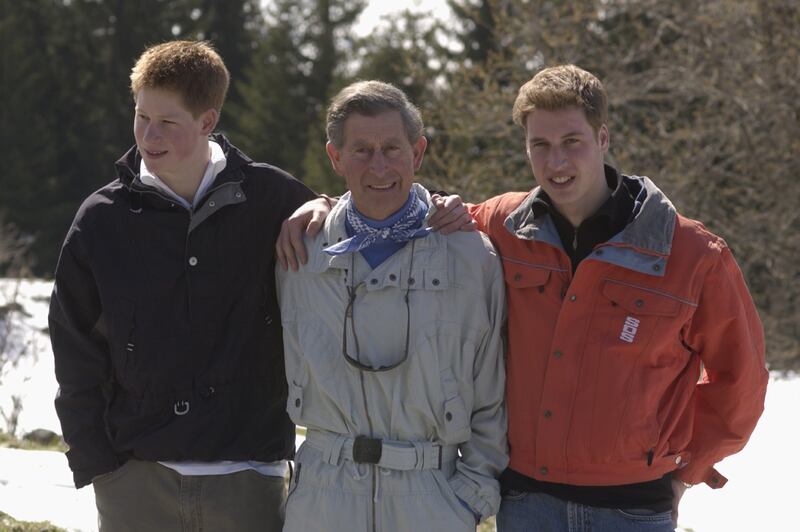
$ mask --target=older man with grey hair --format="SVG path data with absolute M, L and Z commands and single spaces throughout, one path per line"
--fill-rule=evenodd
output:
M 285 531 L 473 531 L 477 522 L 497 512 L 500 500 L 497 477 L 507 464 L 502 328 L 505 317 L 504 284 L 500 262 L 487 238 L 479 232 L 459 233 L 446 237 L 431 231 L 426 221 L 433 208 L 428 191 L 412 181 L 423 160 L 427 143 L 420 114 L 400 89 L 385 83 L 370 81 L 349 85 L 334 98 L 328 112 L 326 149 L 335 171 L 345 179 L 348 190 L 332 211 L 319 235 L 306 240 L 310 260 L 297 271 L 277 269 L 289 389 L 288 410 L 293 422 L 308 428 L 307 438 L 298 453 L 287 506 Z

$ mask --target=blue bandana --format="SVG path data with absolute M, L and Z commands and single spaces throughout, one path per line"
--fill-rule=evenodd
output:
M 421 227 L 426 211 L 413 188 L 410 193 L 410 199 L 394 224 L 388 227 L 378 228 L 372 227 L 365 222 L 362 216 L 355 208 L 349 192 L 345 193 L 339 201 L 346 201 L 346 215 L 348 224 L 353 228 L 355 235 L 349 238 L 323 249 L 323 251 L 331 255 L 338 255 L 361 251 L 376 243 L 389 241 L 397 243 L 404 243 L 410 240 L 423 237 L 429 234 L 432 229 L 428 227 Z

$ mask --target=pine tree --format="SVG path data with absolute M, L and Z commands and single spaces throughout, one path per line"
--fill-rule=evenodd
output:
M 364 1 L 342 0 L 276 0 L 266 8 L 264 31 L 251 64 L 236 88 L 242 96 L 242 104 L 234 106 L 232 136 L 254 158 L 276 164 L 304 180 L 313 188 L 322 191 L 332 191 L 341 186 L 340 180 L 333 175 L 325 157 L 324 115 L 329 99 L 338 87 L 338 71 L 351 45 L 350 29 L 365 5 Z

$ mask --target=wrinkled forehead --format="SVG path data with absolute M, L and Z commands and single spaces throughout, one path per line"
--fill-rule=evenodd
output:
M 398 111 L 388 111 L 373 116 L 355 113 L 350 115 L 344 122 L 343 134 L 345 145 L 364 144 L 383 144 L 389 142 L 408 142 L 402 117 Z

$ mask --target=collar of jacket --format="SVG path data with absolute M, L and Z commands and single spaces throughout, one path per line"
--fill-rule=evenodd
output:
M 659 188 L 647 177 L 621 175 L 622 179 L 627 180 L 632 189 L 640 190 L 635 196 L 633 213 L 631 220 L 623 230 L 606 242 L 596 247 L 589 257 L 621 266 L 639 272 L 660 277 L 664 275 L 671 248 L 677 215 L 675 208 Z M 504 221 L 505 228 L 515 237 L 525 240 L 544 242 L 559 248 L 562 247 L 556 228 L 548 213 L 535 214 L 532 205 L 542 192 L 540 187 L 536 187 Z
M 432 232 L 425 237 L 414 240 L 413 270 L 395 279 L 387 278 L 366 286 L 368 290 L 378 289 L 389 284 L 396 284 L 406 289 L 409 277 L 415 279 L 410 289 L 443 289 L 449 286 L 447 260 L 447 239 L 438 233 Z M 306 269 L 312 273 L 321 273 L 332 268 L 346 270 L 351 267 L 352 258 L 350 253 L 339 255 L 329 255 L 322 250 L 329 245 L 348 238 L 345 226 L 346 211 L 344 202 L 339 201 L 326 219 L 323 229 L 313 241 L 306 241 L 310 259 Z M 423 226 L 427 226 L 427 221 L 436 211 L 431 202 L 430 193 L 420 185 L 414 182 L 413 187 L 419 198 L 428 204 L 429 210 Z M 411 243 L 407 243 L 397 254 L 410 254 Z M 377 273 L 383 270 L 385 265 L 392 260 L 388 260 L 373 270 Z M 401 261 L 401 267 L 405 269 L 408 261 Z
M 226 160 L 226 167 L 217 177 L 211 188 L 215 188 L 221 184 L 228 182 L 241 182 L 244 178 L 244 174 L 239 170 L 248 164 L 253 163 L 251 159 L 228 141 L 227 137 L 220 133 L 214 133 L 208 138 L 219 144 L 225 154 Z M 135 144 L 115 163 L 117 175 L 123 185 L 130 189 L 135 189 L 144 187 L 138 179 L 141 160 L 141 156 Z
M 217 176 L 195 209 L 191 212 L 188 230 L 189 234 L 213 214 L 225 206 L 245 202 L 246 198 L 242 185 L 245 175 L 242 169 L 253 161 L 229 142 L 223 134 L 213 134 L 209 138 L 218 143 L 225 154 L 226 166 Z M 145 203 L 156 208 L 164 208 L 175 203 L 174 199 L 169 197 L 162 192 L 146 186 L 139 180 L 139 172 L 141 157 L 136 147 L 135 145 L 115 164 L 119 180 L 129 190 L 129 211 L 134 214 L 140 214 Z

